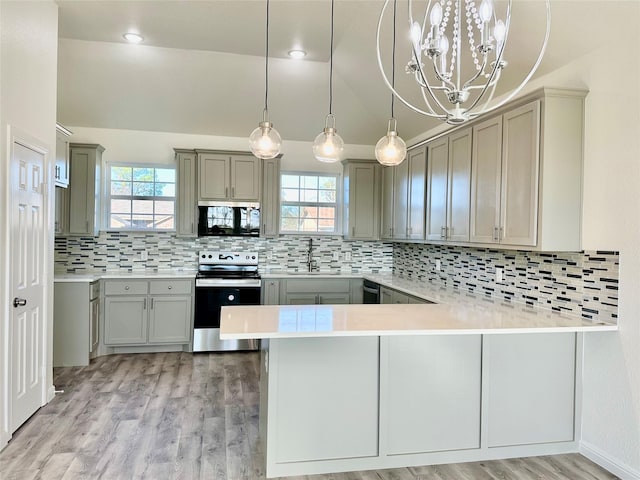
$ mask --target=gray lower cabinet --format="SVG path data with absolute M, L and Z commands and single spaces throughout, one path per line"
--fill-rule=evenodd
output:
M 192 324 L 193 281 L 186 279 L 159 279 L 157 280 L 105 280 L 105 299 L 104 344 L 110 346 L 126 345 L 135 346 L 158 344 L 187 344 L 190 340 Z
M 385 406 L 381 420 L 385 433 L 387 454 L 393 455 L 480 448 L 481 360 L 482 335 L 451 335 L 447 336 L 413 336 L 381 337 L 381 348 L 382 382 L 381 389 Z
M 99 342 L 99 315 L 100 309 L 99 282 L 55 282 L 54 287 L 53 351 L 53 366 L 86 366 L 94 355 Z
M 280 281 L 276 279 L 269 279 L 267 280 L 263 280 L 262 283 L 261 296 L 262 294 L 261 303 L 264 305 L 276 305 L 280 304 Z
M 325 278 L 297 278 L 295 279 L 282 279 L 279 283 L 279 303 L 286 305 L 342 304 L 362 303 L 362 279 L 334 278 L 329 279 Z M 271 293 L 271 302 L 275 298 L 275 293 Z
M 391 288 L 382 286 L 380 288 L 380 304 L 413 304 L 434 303 L 427 300 L 407 294 Z
M 487 369 L 491 372 L 486 381 L 487 403 L 488 447 L 574 441 L 574 411 L 576 356 L 576 335 L 572 333 L 541 333 L 485 336 L 484 352 Z

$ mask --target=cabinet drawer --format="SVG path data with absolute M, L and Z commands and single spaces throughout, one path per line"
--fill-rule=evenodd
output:
M 150 294 L 175 294 L 190 295 L 192 292 L 192 281 L 182 279 L 180 280 L 154 280 L 150 282 Z
M 125 281 L 119 280 L 115 281 L 111 280 L 109 281 L 105 281 L 105 295 L 137 295 L 146 294 L 148 291 L 148 282 L 144 280 L 137 280 Z

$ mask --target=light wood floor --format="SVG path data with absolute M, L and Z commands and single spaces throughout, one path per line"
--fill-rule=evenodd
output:
M 1 480 L 58 479 L 151 479 L 155 480 L 176 479 L 255 480 L 264 479 L 263 458 L 257 440 L 258 418 L 258 355 L 253 353 L 208 354 L 169 353 L 165 354 L 116 355 L 99 358 L 86 368 L 55 368 L 55 386 L 66 391 L 38 412 L 18 431 L 0 456 L 0 476 Z M 578 454 L 532 458 L 301 477 L 307 480 L 491 480 L 567 479 L 571 480 L 616 479 L 612 475 Z

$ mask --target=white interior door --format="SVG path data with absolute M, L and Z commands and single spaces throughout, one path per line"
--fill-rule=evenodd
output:
M 44 212 L 45 153 L 26 146 L 14 140 L 12 144 L 11 162 L 10 197 L 11 216 L 10 221 L 11 302 L 10 349 L 11 393 L 11 431 L 15 431 L 24 422 L 44 403 L 44 340 L 45 330 L 44 307 Z

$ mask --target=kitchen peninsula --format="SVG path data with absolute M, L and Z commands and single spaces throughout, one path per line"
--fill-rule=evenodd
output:
M 574 452 L 578 450 L 581 386 L 581 335 L 616 330 L 618 326 L 514 303 L 487 300 L 452 289 L 438 289 L 438 293 L 422 295 L 427 300 L 439 299 L 439 304 L 371 305 L 285 305 L 222 307 L 221 337 L 229 339 L 262 338 L 260 435 L 264 445 L 267 477 L 298 475 Z

